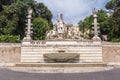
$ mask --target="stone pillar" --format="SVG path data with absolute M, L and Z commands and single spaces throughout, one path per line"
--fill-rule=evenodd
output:
M 93 15 L 94 21 L 92 24 L 93 24 L 93 27 L 92 27 L 94 31 L 93 30 L 94 35 L 93 40 L 98 41 L 100 41 L 101 40 L 99 36 L 98 35 L 99 33 L 98 28 L 99 30 L 98 24 L 100 23 L 97 23 L 97 11 L 94 7 L 93 11 Z
M 23 38 L 23 42 L 22 43 L 26 44 L 30 44 L 31 39 L 32 41 L 31 34 L 34 32 L 31 31 L 32 27 L 31 28 L 32 22 L 31 24 L 32 14 L 32 9 L 30 9 L 28 10 L 28 14 L 27 18 L 28 18 L 27 22 L 26 26 L 27 25 L 25 32 L 25 37 Z

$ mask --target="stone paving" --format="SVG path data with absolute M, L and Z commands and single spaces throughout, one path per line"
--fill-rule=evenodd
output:
M 13 71 L 8 68 L 0 68 L 0 80 L 120 80 L 120 68 L 114 68 L 109 70 L 101 71 L 94 72 L 82 73 L 31 73 L 25 72 Z
M 36 73 L 84 73 L 93 72 L 106 71 L 113 69 L 113 67 L 7 67 L 8 70 L 20 72 Z

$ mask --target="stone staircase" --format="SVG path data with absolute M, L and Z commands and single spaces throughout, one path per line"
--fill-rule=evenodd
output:
M 19 63 L 15 64 L 15 67 L 64 67 L 62 68 L 67 67 L 107 67 L 107 64 L 105 63 L 46 63 L 48 64 L 44 63 Z

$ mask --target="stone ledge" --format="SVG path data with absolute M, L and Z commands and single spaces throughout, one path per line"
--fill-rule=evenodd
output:
M 120 62 L 116 62 L 112 63 L 113 62 L 106 64 L 109 66 L 120 66 Z
M 113 69 L 113 67 L 79 67 L 81 68 L 77 67 L 71 67 L 73 68 L 69 67 L 70 68 L 66 67 L 62 68 L 58 67 L 54 68 L 55 67 L 26 67 L 28 68 L 24 67 L 17 67 L 11 68 L 13 67 L 9 67 L 6 69 L 13 71 L 21 72 L 34 73 L 83 73 L 94 72 L 107 71 Z
M 21 47 L 21 43 L 0 43 L 0 47 Z
M 0 67 L 14 67 L 15 65 L 15 63 L 0 63 Z
M 15 64 L 15 67 L 105 67 L 108 65 L 105 63 L 19 63 Z

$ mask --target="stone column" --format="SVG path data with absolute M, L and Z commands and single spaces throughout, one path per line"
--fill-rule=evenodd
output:
M 28 10 L 28 14 L 27 18 L 28 18 L 27 22 L 26 26 L 27 25 L 25 32 L 25 37 L 23 38 L 22 45 L 30 45 L 31 43 L 31 39 L 32 41 L 31 34 L 34 32 L 31 31 L 32 27 L 31 28 L 32 22 L 31 24 L 32 14 L 32 9 L 30 9 Z
M 31 24 L 32 15 L 31 17 L 32 13 L 32 9 L 29 9 L 28 12 L 28 18 L 27 16 L 28 20 L 28 21 L 26 25 L 27 25 L 25 35 L 26 33 L 26 35 L 23 40 L 27 40 L 28 41 L 32 39 L 31 36 L 31 34 L 34 32 L 31 31 L 32 27 L 31 28 L 32 22 Z
M 100 23 L 97 23 L 97 11 L 94 7 L 93 11 L 93 15 L 94 21 L 92 24 L 93 24 L 93 27 L 92 27 L 94 31 L 93 30 L 94 35 L 93 40 L 97 40 L 95 41 L 100 40 L 101 40 L 99 36 L 98 35 L 99 33 L 98 28 L 99 30 L 98 24 Z

